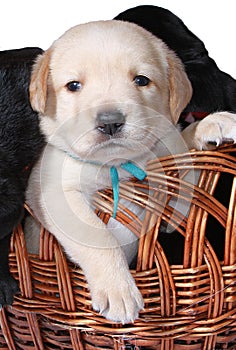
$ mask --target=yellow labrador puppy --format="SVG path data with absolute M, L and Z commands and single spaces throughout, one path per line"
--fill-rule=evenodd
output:
M 229 121 L 229 135 L 222 134 L 222 128 L 218 128 L 217 117 L 208 116 L 209 125 L 213 121 L 215 130 L 204 138 L 201 131 L 197 132 L 199 125 L 191 126 L 190 133 L 191 137 L 185 132 L 186 144 L 175 126 L 181 112 L 190 100 L 192 92 L 190 83 L 178 58 L 159 40 L 150 33 L 134 24 L 117 21 L 99 21 L 73 27 L 52 44 L 48 50 L 38 58 L 33 70 L 30 88 L 30 96 L 33 109 L 39 112 L 41 130 L 46 135 L 47 144 L 40 160 L 31 174 L 27 197 L 27 201 L 37 217 L 49 231 L 53 233 L 62 245 L 70 259 L 83 269 L 90 288 L 93 307 L 108 319 L 121 323 L 134 322 L 143 306 L 143 299 L 130 272 L 119 238 L 119 228 L 116 235 L 116 225 L 105 226 L 95 214 L 91 204 L 94 192 L 112 185 L 114 193 L 114 219 L 117 208 L 117 198 L 119 181 L 135 176 L 141 179 L 145 176 L 144 168 L 147 160 L 163 154 L 180 152 L 188 146 L 188 140 L 191 147 L 204 148 L 209 140 L 219 142 L 223 137 L 235 138 L 235 116 L 228 114 L 223 117 Z M 132 239 L 130 235 L 126 243 L 132 245 Z M 217 116 L 221 122 L 223 116 Z

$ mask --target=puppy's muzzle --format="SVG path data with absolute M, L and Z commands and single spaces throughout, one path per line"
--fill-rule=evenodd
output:
M 99 112 L 97 115 L 96 121 L 97 125 L 97 129 L 102 133 L 107 135 L 112 136 L 116 134 L 121 131 L 125 123 L 125 116 L 122 112 L 115 110 L 111 111 L 107 111 Z

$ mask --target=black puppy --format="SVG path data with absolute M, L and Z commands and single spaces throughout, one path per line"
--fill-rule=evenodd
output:
M 29 103 L 28 88 L 32 63 L 42 50 L 38 48 L 24 48 L 24 49 L 1 51 L 0 54 L 0 305 L 12 304 L 14 295 L 18 290 L 18 285 L 9 272 L 8 254 L 11 235 L 13 228 L 19 223 L 23 216 L 24 208 L 25 191 L 31 167 L 37 159 L 43 146 L 44 141 L 39 129 L 37 113 L 33 111 Z
M 208 53 L 202 41 L 188 29 L 181 19 L 168 10 L 160 7 L 149 5 L 145 5 L 129 9 L 119 14 L 115 19 L 127 21 L 135 23 L 141 26 L 161 39 L 177 54 L 184 64 L 186 72 L 192 84 L 193 90 L 193 95 L 190 102 L 184 111 L 184 115 L 190 112 L 203 112 L 207 114 L 217 111 L 227 111 L 236 112 L 236 81 L 231 76 L 220 70 L 213 59 L 209 57 Z

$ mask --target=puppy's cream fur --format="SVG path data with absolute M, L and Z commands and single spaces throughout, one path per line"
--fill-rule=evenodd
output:
M 187 146 L 175 126 L 180 114 L 191 98 L 192 90 L 180 60 L 162 42 L 140 27 L 130 23 L 115 21 L 100 21 L 77 26 L 69 30 L 61 37 L 39 58 L 34 67 L 30 88 L 31 103 L 34 110 L 40 112 L 40 126 L 48 141 L 41 158 L 31 175 L 27 196 L 27 200 L 34 213 L 47 229 L 54 234 L 61 243 L 71 260 L 80 265 L 86 276 L 90 288 L 93 307 L 110 320 L 126 323 L 134 321 L 143 307 L 143 299 L 131 275 L 119 240 L 116 236 L 114 226 L 109 230 L 97 217 L 91 207 L 91 197 L 96 190 L 111 186 L 109 168 L 116 165 L 121 181 L 129 176 L 120 166 L 123 161 L 131 160 L 143 168 L 148 158 L 169 153 L 181 152 Z M 108 114 L 112 111 L 118 111 L 125 116 L 125 122 L 121 131 L 113 136 L 102 133 L 97 126 L 97 115 L 104 111 Z M 148 77 L 151 82 L 145 86 L 137 86 L 134 78 L 140 75 Z M 68 83 L 73 81 L 80 82 L 80 90 L 72 92 L 68 90 Z M 191 130 L 191 139 L 194 139 L 195 125 Z M 188 143 L 188 132 L 184 132 L 185 137 Z

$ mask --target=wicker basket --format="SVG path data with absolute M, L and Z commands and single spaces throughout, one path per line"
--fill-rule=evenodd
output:
M 236 176 L 235 159 L 236 146 L 226 146 L 217 151 L 191 152 L 191 158 L 195 168 L 202 170 L 198 185 L 194 187 L 189 215 L 186 220 L 178 214 L 173 215 L 171 207 L 166 204 L 165 208 L 161 208 L 162 196 L 166 194 L 168 198 L 175 195 L 181 182 L 184 189 L 185 200 L 189 200 L 189 190 L 192 194 L 193 186 L 182 181 L 181 176 L 193 165 L 189 163 L 189 155 L 183 154 L 176 157 L 174 161 L 171 157 L 163 158 L 161 162 L 150 161 L 147 166 L 147 178 L 152 185 L 151 197 L 147 198 L 146 187 L 149 181 L 124 183 L 120 186 L 121 196 L 132 199 L 145 208 L 145 217 L 142 222 L 127 210 L 118 211 L 117 219 L 129 226 L 140 238 L 136 269 L 132 273 L 145 301 L 145 309 L 140 313 L 140 317 L 134 324 L 120 325 L 108 321 L 92 309 L 89 291 L 83 274 L 80 269 L 68 262 L 61 248 L 52 235 L 42 228 L 39 255 L 31 255 L 27 253 L 23 230 L 20 225 L 15 231 L 12 240 L 10 258 L 11 271 L 20 284 L 21 295 L 16 297 L 13 306 L 4 308 L 0 311 L 0 349 L 22 349 L 27 350 L 48 349 L 148 349 L 165 350 L 236 349 L 236 215 L 235 211 L 236 195 Z M 184 238 L 184 258 L 181 265 L 169 265 L 159 240 L 160 220 L 176 225 L 179 234 Z M 224 258 L 219 261 L 213 248 L 205 236 L 206 221 L 209 215 L 214 216 L 224 228 L 225 234 Z M 229 173 L 235 176 L 232 186 L 229 208 L 225 208 L 213 195 L 220 177 L 224 173 Z M 112 212 L 112 199 L 111 192 L 101 192 L 96 199 L 97 214 L 106 222 Z M 160 168 L 164 169 L 165 174 L 161 174 Z M 164 180 L 169 184 L 164 186 Z

